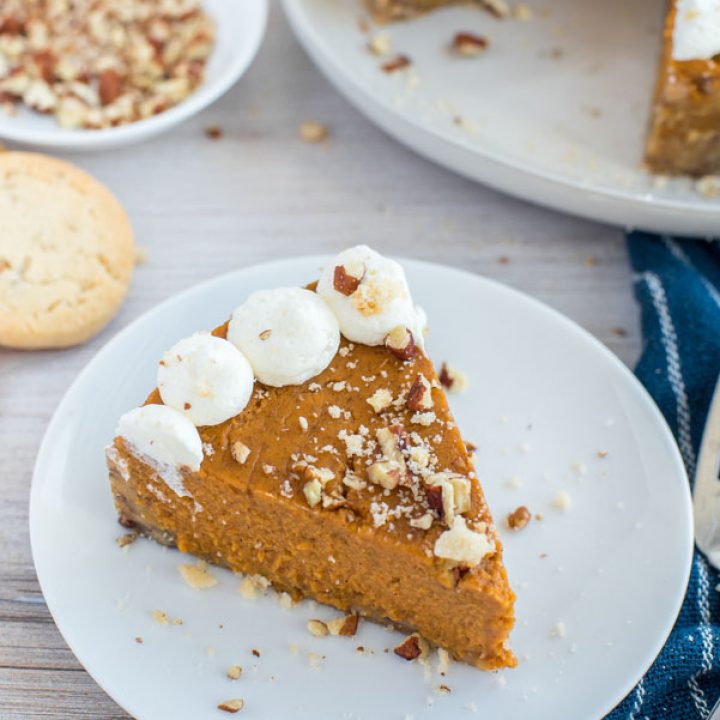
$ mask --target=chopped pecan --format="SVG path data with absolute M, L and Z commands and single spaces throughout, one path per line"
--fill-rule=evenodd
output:
M 510 529 L 515 530 L 519 530 L 525 527 L 529 522 L 531 518 L 531 514 L 526 506 L 519 506 L 516 510 L 509 514 L 507 518 L 507 523 Z
M 327 624 L 321 620 L 315 619 L 310 619 L 307 624 L 307 628 L 310 633 L 311 634 L 317 637 L 321 637 L 329 635 L 329 630 Z
M 10 15 L 0 19 L 0 34 L 15 35 L 24 33 L 24 24 L 15 15 Z
M 398 423 L 392 425 L 389 429 L 392 434 L 395 435 L 397 448 L 401 451 L 405 450 L 408 446 L 408 440 L 409 442 L 408 434 L 405 430 L 404 426 Z
M 469 568 L 465 566 L 456 566 L 452 568 L 452 572 L 455 586 L 457 586 L 464 576 L 469 572 Z
M 452 380 L 449 373 L 447 364 L 443 361 L 441 368 L 438 378 L 442 386 L 449 389 L 452 384 Z
M 56 56 L 49 50 L 43 50 L 32 53 L 32 59 L 36 66 L 40 76 L 45 82 L 50 83 L 54 78 L 54 71 L 56 63 Z
M 433 403 L 430 383 L 422 374 L 418 374 L 408 392 L 406 403 L 407 407 L 413 411 L 419 411 L 428 410 L 433 407 Z
M 102 105 L 108 105 L 117 99 L 120 94 L 120 79 L 118 73 L 113 68 L 109 68 L 102 71 L 99 77 L 98 86 L 98 91 Z
M 504 19 L 509 17 L 511 12 L 510 8 L 506 1 L 507 0 L 482 0 L 482 7 L 494 16 L 500 19 Z
M 139 533 L 136 531 L 132 531 L 121 536 L 116 539 L 116 544 L 121 548 L 128 546 L 134 542 L 139 537 Z
M 225 712 L 234 714 L 238 712 L 243 709 L 244 705 L 244 700 L 240 699 L 230 699 L 218 704 L 217 708 Z
M 427 499 L 429 507 L 437 512 L 442 520 L 444 515 L 443 502 L 443 496 L 442 485 L 427 485 L 425 488 Z
M 128 529 L 132 529 L 136 528 L 137 524 L 136 522 L 127 516 L 125 514 L 121 513 L 118 519 L 119 524 L 124 527 Z
M 399 483 L 402 475 L 401 471 L 396 463 L 391 461 L 381 461 L 373 464 L 368 467 L 368 478 L 371 483 L 379 485 L 387 489 L 394 489 Z
M 237 665 L 232 665 L 227 669 L 226 675 L 229 679 L 234 680 L 239 679 L 242 674 L 242 667 Z
M 408 661 L 413 660 L 420 656 L 421 652 L 417 635 L 410 635 L 399 645 L 394 648 L 394 653 L 399 656 Z
M 407 468 L 402 451 L 407 446 L 407 440 L 406 435 L 402 426 L 397 424 L 387 428 L 379 428 L 376 432 L 376 438 L 379 444 L 384 457 L 400 470 L 402 476 L 407 475 Z
M 405 361 L 410 359 L 415 353 L 416 348 L 413 333 L 405 326 L 399 325 L 392 329 L 390 333 L 385 338 L 385 346 L 399 359 Z
M 373 54 L 380 57 L 388 55 L 391 50 L 391 43 L 390 36 L 386 33 L 379 33 L 369 39 L 367 45 L 369 51 Z
M 342 625 L 340 628 L 339 633 L 340 636 L 351 637 L 356 634 L 359 620 L 359 616 L 356 614 L 352 614 L 346 616 Z
M 487 49 L 489 42 L 486 37 L 467 32 L 460 32 L 455 35 L 451 44 L 452 51 L 461 56 L 466 57 L 478 56 Z
M 411 518 L 409 521 L 410 526 L 419 529 L 424 530 L 428 530 L 432 525 L 434 518 L 432 514 L 428 512 L 418 518 Z
M 418 634 L 414 633 L 409 636 L 399 645 L 394 648 L 394 653 L 399 656 L 408 661 L 413 660 L 419 657 L 427 657 L 429 650 L 427 641 Z
M 439 381 L 448 391 L 453 393 L 457 392 L 461 392 L 467 388 L 468 382 L 466 377 L 462 372 L 450 367 L 443 361 L 439 375 Z
M 325 140 L 329 137 L 329 132 L 327 127 L 319 122 L 311 121 L 304 121 L 299 128 L 299 134 L 302 141 L 309 144 L 319 143 Z
M 236 462 L 240 464 L 244 464 L 249 456 L 251 452 L 250 448 L 245 445 L 245 444 L 238 440 L 233 443 L 231 447 L 231 453 Z
M 316 478 L 311 481 L 304 484 L 303 491 L 306 499 L 310 507 L 314 507 L 320 503 L 322 498 L 322 485 Z
M 402 53 L 394 58 L 382 64 L 381 68 L 384 72 L 389 74 L 408 68 L 412 63 L 411 59 Z
M 344 265 L 339 265 L 334 268 L 333 282 L 333 286 L 336 291 L 346 296 L 352 295 L 357 289 L 362 281 L 362 275 L 358 276 L 349 273 Z
M 357 614 L 350 614 L 348 615 L 339 617 L 332 620 L 327 623 L 327 627 L 331 635 L 350 637 L 356 635 L 359 618 Z

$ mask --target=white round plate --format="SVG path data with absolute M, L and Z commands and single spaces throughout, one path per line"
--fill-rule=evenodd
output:
M 201 111 L 228 91 L 249 67 L 261 43 L 265 30 L 268 11 L 268 0 L 203 0 L 203 8 L 215 22 L 216 44 L 206 68 L 205 79 L 199 88 L 181 103 L 153 117 L 118 127 L 98 130 L 64 128 L 59 125 L 53 116 L 46 116 L 32 111 L 19 105 L 17 115 L 9 116 L 0 111 L 0 138 L 25 145 L 47 148 L 82 150 L 97 150 L 126 145 L 153 137 Z
M 575 0 L 532 0 L 533 20 L 498 20 L 469 3 L 447 8 L 409 22 L 399 22 L 380 29 L 391 38 L 392 53 L 381 60 L 367 50 L 367 36 L 359 28 L 363 0 L 284 0 L 286 13 L 302 45 L 328 79 L 362 112 L 388 133 L 426 157 L 461 174 L 520 197 L 566 212 L 610 223 L 681 234 L 715 235 L 720 227 L 720 200 L 702 196 L 689 180 L 656 181 L 639 168 L 656 71 L 665 3 L 658 0 L 610 0 L 601 3 Z M 491 38 L 486 54 L 472 59 L 453 57 L 446 48 L 458 31 L 471 31 Z M 414 61 L 411 70 L 388 75 L 380 70 L 381 62 L 402 52 Z
M 142 401 L 153 386 L 158 357 L 177 340 L 201 328 L 214 328 L 254 289 L 305 283 L 316 277 L 323 258 L 313 257 L 270 263 L 233 272 L 171 298 L 126 328 L 102 349 L 79 376 L 55 412 L 38 456 L 31 494 L 30 527 L 34 561 L 47 604 L 67 642 L 87 670 L 114 699 L 138 720 L 221 718 L 217 703 L 239 696 L 247 701 L 243 717 L 267 720 L 462 718 L 475 706 L 481 718 L 544 718 L 578 720 L 600 717 L 622 699 L 656 656 L 671 629 L 686 588 L 692 549 L 689 491 L 679 454 L 660 413 L 631 373 L 601 344 L 562 316 L 516 291 L 461 271 L 414 261 L 404 263 L 417 300 L 426 308 L 430 321 L 429 353 L 438 362 L 446 359 L 469 375 L 470 388 L 450 398 L 464 437 L 478 444 L 478 470 L 505 545 L 508 574 L 517 595 L 517 624 L 511 638 L 520 666 L 501 673 L 488 673 L 454 662 L 445 677 L 438 676 L 434 653 L 429 674 L 389 652 L 403 636 L 378 625 L 363 621 L 356 638 L 313 638 L 305 628 L 309 617 L 332 618 L 334 610 L 308 602 L 283 610 L 273 593 L 251 601 L 238 594 L 239 577 L 215 568 L 216 588 L 192 591 L 179 576 L 177 564 L 191 560 L 144 539 L 121 551 L 114 540 L 121 535 L 109 488 L 103 450 L 111 440 L 118 416 Z M 522 503 L 543 516 L 515 535 L 504 528 L 503 518 Z M 562 489 L 571 494 L 572 508 L 563 513 L 551 502 Z M 184 624 L 157 625 L 151 617 L 157 608 Z M 243 677 L 234 684 L 224 676 L 232 663 L 244 667 Z M 448 696 L 436 691 L 441 682 L 452 688 Z

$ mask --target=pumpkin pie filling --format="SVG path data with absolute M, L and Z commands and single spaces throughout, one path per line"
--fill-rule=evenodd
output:
M 371 346 L 343 338 L 327 367 L 304 383 L 269 386 L 256 380 L 245 409 L 217 425 L 197 427 L 204 453 L 199 469 L 168 468 L 141 453 L 126 437 L 117 436 L 107 453 L 112 489 L 121 522 L 158 541 L 237 572 L 263 575 L 276 589 L 410 629 L 460 659 L 487 670 L 516 665 L 507 641 L 514 622 L 513 597 L 502 561 L 502 549 L 467 448 L 455 424 L 437 374 L 419 343 L 410 350 L 412 331 L 404 327 L 381 345 Z M 157 388 L 147 399 L 146 408 L 164 405 Z M 228 322 L 212 332 L 216 338 L 228 338 Z

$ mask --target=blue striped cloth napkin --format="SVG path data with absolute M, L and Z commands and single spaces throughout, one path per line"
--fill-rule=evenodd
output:
M 720 368 L 720 241 L 684 240 L 631 231 L 626 238 L 634 271 L 635 295 L 641 307 L 644 348 L 635 373 L 658 404 L 678 442 L 689 476 L 693 478 L 705 420 Z M 678 619 L 666 645 L 646 675 L 616 709 L 608 716 L 608 720 L 704 719 L 720 696 L 720 594 L 716 589 L 720 576 L 697 549 L 694 556 L 688 590 Z

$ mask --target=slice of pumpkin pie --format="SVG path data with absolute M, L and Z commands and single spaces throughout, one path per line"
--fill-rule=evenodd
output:
M 487 670 L 516 665 L 507 640 L 514 621 L 513 597 L 502 561 L 502 549 L 469 454 L 451 414 L 436 373 L 423 348 L 424 316 L 413 304 L 402 267 L 363 245 L 342 252 L 326 267 L 316 285 L 306 288 L 282 288 L 253 293 L 219 329 L 181 340 L 159 360 L 158 385 L 144 405 L 123 415 L 107 455 L 111 484 L 121 523 L 164 543 L 231 570 L 265 576 L 279 590 L 416 631 L 460 659 Z

